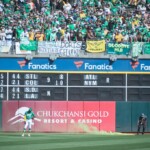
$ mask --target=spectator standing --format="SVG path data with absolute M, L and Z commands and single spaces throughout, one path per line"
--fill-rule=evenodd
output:
M 64 6 L 63 0 L 57 0 L 56 7 L 57 10 L 59 10 L 63 11 L 63 4 Z
M 2 2 L 0 2 L 0 15 L 3 14 L 4 4 L 3 6 Z
M 146 10 L 146 8 L 144 4 L 143 4 L 139 5 L 138 4 L 137 10 L 139 10 L 144 17 Z
M 52 29 L 51 25 L 48 25 L 48 26 L 45 31 L 45 37 L 46 41 L 49 41 L 50 39 L 50 34 L 52 33 Z
M 6 34 L 5 38 L 8 45 L 12 45 L 12 40 L 13 34 L 12 27 L 10 25 L 5 31 L 5 36 Z
M 28 29 L 24 29 L 21 35 L 21 41 L 23 39 L 28 41 L 29 39 L 29 34 L 27 30 Z
M 6 34 L 5 33 L 5 29 L 3 28 L 1 28 L 0 33 L 0 41 L 5 41 Z
M 90 39 L 92 40 L 93 38 L 94 40 L 95 36 L 93 32 L 93 28 L 91 27 L 89 27 L 87 31 L 87 39 L 91 40 Z
M 37 33 L 35 35 L 36 40 L 39 41 L 44 41 L 45 37 L 44 32 L 42 31 L 37 31 Z
M 115 38 L 114 36 L 115 42 L 120 43 L 123 41 L 123 35 L 118 31 L 116 31 Z
M 32 28 L 29 32 L 29 39 L 30 41 L 34 41 L 35 35 L 35 33 L 33 29 Z
M 55 32 L 54 28 L 50 34 L 50 41 L 57 41 L 56 30 Z
M 80 29 L 76 34 L 76 41 L 83 41 L 83 37 L 82 32 Z
M 64 35 L 64 41 L 70 41 L 70 34 L 69 29 L 67 29 Z
M 72 7 L 70 3 L 67 1 L 66 0 L 66 4 L 65 2 L 63 8 L 66 13 L 69 13 Z

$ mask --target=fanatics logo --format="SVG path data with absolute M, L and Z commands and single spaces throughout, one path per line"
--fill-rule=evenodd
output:
M 83 61 L 74 61 L 74 63 L 78 69 L 83 65 Z
M 139 64 L 139 62 L 137 61 L 133 62 L 130 62 L 131 67 L 135 70 L 138 66 Z
M 24 116 L 25 112 L 26 112 L 30 109 L 27 107 L 22 107 L 16 110 L 18 111 L 15 112 L 15 116 L 9 119 L 8 122 L 12 125 L 19 123 L 24 122 Z M 41 122 L 41 119 L 35 118 L 33 119 L 39 122 Z M 32 124 L 33 125 L 34 125 L 33 121 Z
M 21 60 L 23 61 L 17 61 L 20 66 L 21 70 L 23 66 L 24 67 L 26 65 L 27 61 L 25 60 Z

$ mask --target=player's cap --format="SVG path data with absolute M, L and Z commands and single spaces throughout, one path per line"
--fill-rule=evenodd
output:
M 145 116 L 143 112 L 141 115 L 141 116 Z
M 32 111 L 32 108 L 29 108 L 29 111 Z

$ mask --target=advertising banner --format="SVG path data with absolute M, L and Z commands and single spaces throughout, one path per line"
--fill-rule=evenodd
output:
M 7 53 L 9 52 L 12 45 L 11 43 L 7 43 L 6 41 L 0 41 L 0 52 Z
M 35 118 L 32 123 L 32 130 L 36 132 L 88 132 L 90 133 L 102 131 L 115 132 L 115 102 L 102 102 L 82 101 L 78 102 L 76 101 L 72 102 L 62 101 L 56 101 L 58 102 L 50 101 L 52 102 L 44 101 L 41 102 L 37 101 L 3 101 L 2 110 L 3 119 L 2 126 L 3 131 L 23 131 L 24 125 L 24 115 L 27 110 L 31 107 L 33 111 L 35 114 Z
M 105 40 L 100 40 L 102 41 L 87 41 L 87 47 L 86 51 L 88 52 L 95 53 L 104 52 L 105 50 Z
M 59 71 L 67 72 L 71 71 L 76 72 L 102 72 L 124 72 L 122 73 L 131 72 L 150 72 L 150 63 L 149 59 L 139 59 L 139 61 L 137 62 L 133 62 L 130 58 L 128 59 L 118 59 L 114 62 L 112 63 L 111 64 L 109 59 L 91 58 L 92 59 L 82 58 L 83 59 L 77 58 L 69 58 L 63 59 L 65 58 L 59 58 L 54 61 L 49 60 L 51 59 L 45 58 L 33 58 L 32 60 L 28 61 L 24 58 L 0 58 L 0 70 L 3 71 L 34 71 L 39 72 L 43 71 L 54 72 Z
M 80 51 L 82 48 L 82 42 L 78 41 L 77 42 L 75 41 L 52 41 L 48 42 L 44 41 L 42 42 L 38 42 L 38 53 L 45 54 L 58 54 L 64 56 L 78 56 L 80 52 Z
M 100 102 L 100 109 L 101 115 L 100 113 L 102 119 L 102 123 L 100 125 L 100 130 L 106 131 L 110 130 L 108 131 L 114 131 L 114 127 L 116 126 L 115 124 L 116 120 L 115 122 L 116 118 L 115 120 L 115 115 L 109 118 L 108 116 L 111 114 L 112 114 L 116 111 L 114 110 L 116 103 L 112 102 L 107 103 L 103 102 Z M 110 126 L 113 124 L 115 126 Z
M 33 103 L 35 104 L 34 106 L 35 110 L 33 109 L 34 113 L 37 108 L 39 111 L 37 111 L 35 115 L 39 117 L 38 118 L 40 122 L 34 124 L 34 128 L 35 127 L 37 132 L 42 132 L 40 131 L 44 132 L 48 132 L 52 130 L 52 126 L 50 122 L 50 121 L 52 118 L 53 117 L 49 114 L 49 110 L 51 110 L 52 106 L 52 102 L 50 101 L 38 101 Z M 43 124 L 41 126 L 41 120 L 44 116 Z
M 128 55 L 130 51 L 130 47 L 131 48 L 130 44 L 122 43 L 108 43 L 107 46 L 107 53 L 110 54 L 124 55 Z
M 87 132 L 92 132 L 90 131 L 95 132 L 96 132 L 100 130 L 102 131 L 103 129 L 100 128 L 100 125 L 103 124 L 102 118 L 101 117 L 99 113 L 100 113 L 100 103 L 98 102 L 93 102 L 95 103 L 91 102 L 84 102 L 84 111 L 88 112 L 88 115 L 81 121 L 84 122 L 90 122 L 88 123 L 88 127 L 87 128 L 86 124 L 82 124 L 84 125 L 82 126 L 84 130 L 87 130 Z
M 23 123 L 20 122 L 23 122 L 24 122 L 24 117 L 22 113 L 20 115 L 19 110 L 18 101 L 9 101 L 8 103 L 4 103 L 3 101 L 2 106 L 2 125 L 3 131 L 19 131 L 19 127 L 20 123 L 23 125 Z M 24 110 L 24 108 L 21 109 Z M 13 116 L 12 114 L 13 112 Z
M 52 106 L 50 110 L 49 110 L 51 114 L 51 118 L 50 122 L 48 119 L 49 123 L 50 126 L 51 124 L 51 131 L 49 132 L 67 132 L 67 128 L 68 120 L 67 121 L 68 117 L 67 114 L 68 110 L 67 108 L 67 104 L 64 100 L 63 102 L 61 101 L 54 102 L 53 100 L 52 105 Z
M 83 112 L 84 108 L 84 102 L 82 101 L 78 102 L 74 101 L 70 102 L 68 104 L 68 112 L 70 112 L 70 113 L 69 115 L 73 117 L 69 117 L 68 120 L 69 124 L 68 125 L 68 132 L 74 131 L 75 132 L 83 132 L 84 130 L 83 126 L 84 124 L 77 123 L 80 121 L 80 118 L 84 118 L 84 110 Z

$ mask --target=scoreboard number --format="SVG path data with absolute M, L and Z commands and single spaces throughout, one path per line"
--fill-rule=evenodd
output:
M 15 72 L 0 72 L 0 99 L 7 100 L 49 100 L 47 101 L 53 100 L 57 100 L 61 101 L 68 100 L 74 101 L 75 100 L 81 101 L 84 100 L 93 100 L 97 101 L 102 100 L 112 100 L 125 101 L 125 98 L 130 101 L 143 99 L 149 101 L 150 95 L 150 74 L 127 74 L 99 73 L 57 73 L 51 72 L 47 73 L 41 72 Z
M 56 100 L 54 99 L 59 100 L 66 99 L 66 87 L 61 87 L 62 86 L 67 86 L 66 76 L 67 76 L 66 74 L 54 73 L 24 73 L 26 72 L 17 73 L 13 72 L 15 73 L 8 73 L 9 81 L 6 79 L 9 84 L 8 87 L 8 99 L 16 100 L 14 99 L 21 100 Z M 3 76 L 5 75 L 1 74 L 1 78 L 3 78 Z M 0 80 L 0 81 L 3 86 L 3 81 Z M 58 89 L 60 88 L 60 86 L 63 90 Z M 57 90 L 54 90 L 52 89 L 56 89 Z

